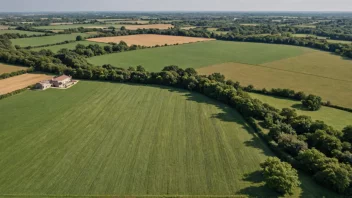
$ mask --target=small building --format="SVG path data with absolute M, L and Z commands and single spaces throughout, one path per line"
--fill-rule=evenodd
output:
M 45 90 L 51 87 L 53 85 L 49 82 L 51 81 L 45 80 L 47 81 L 42 81 L 36 84 L 35 87 L 37 89 Z
M 51 83 L 53 87 L 65 88 L 66 87 L 71 84 L 72 78 L 71 76 L 63 75 L 56 77 L 51 80 Z

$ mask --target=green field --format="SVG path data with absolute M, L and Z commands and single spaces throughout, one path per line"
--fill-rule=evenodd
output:
M 90 44 L 97 44 L 102 47 L 110 44 L 96 42 L 88 41 L 78 41 L 80 42 L 75 42 L 66 44 L 50 46 L 46 47 L 34 48 L 31 50 L 35 51 L 39 51 L 43 49 L 48 49 L 54 52 L 55 53 L 61 49 L 65 48 L 70 49 L 76 49 L 74 48 L 78 45 L 76 44 L 81 44 L 86 46 Z
M 124 25 L 103 24 L 73 24 L 71 25 L 56 25 L 44 26 L 34 27 L 38 29 L 56 30 L 60 30 L 78 28 L 82 27 L 85 28 L 101 28 L 99 27 L 106 28 L 112 26 L 118 28 Z
M 314 120 L 319 120 L 323 121 L 327 124 L 332 126 L 336 129 L 341 130 L 348 125 L 352 125 L 352 113 L 332 108 L 322 106 L 320 110 L 316 111 L 309 111 L 302 109 L 301 103 L 302 102 L 278 97 L 269 96 L 253 93 L 249 93 L 251 97 L 256 98 L 263 102 L 271 105 L 279 109 L 286 108 L 292 108 L 296 110 L 298 115 L 305 115 L 309 116 Z
M 232 195 L 236 194 L 268 196 L 278 196 L 273 191 L 263 186 L 262 178 L 259 172 L 259 163 L 273 154 L 245 123 L 241 116 L 235 111 L 221 104 L 199 94 L 165 87 L 130 85 L 105 82 L 92 82 L 84 81 L 67 90 L 27 91 L 0 101 L 0 109 L 7 114 L 0 113 L 0 195 L 20 195 L 24 196 L 55 195 L 67 196 L 80 195 L 215 195 Z M 336 196 L 313 182 L 308 176 L 301 175 L 302 189 L 297 189 L 295 196 Z
M 314 37 L 320 39 L 327 40 L 327 42 L 334 43 L 352 44 L 352 41 L 337 40 L 327 39 L 327 37 L 323 37 L 310 34 L 293 34 L 294 37 L 310 37 L 308 36 Z
M 25 31 L 17 30 L 0 30 L 0 34 L 10 33 L 21 34 L 21 35 L 25 34 L 29 36 L 34 35 L 41 35 L 46 33 L 38 32 Z
M 53 44 L 66 41 L 69 40 L 76 40 L 76 38 L 79 34 L 80 36 L 87 37 L 91 35 L 84 33 L 73 33 L 71 34 L 60 34 L 52 36 L 35 37 L 31 38 L 11 39 L 12 44 L 14 45 L 18 45 L 22 47 L 33 46 L 38 46 L 50 44 Z
M 252 64 L 259 64 L 300 55 L 304 53 L 308 49 L 304 48 L 281 45 L 276 45 L 253 43 L 234 42 L 216 41 L 209 41 L 207 42 L 203 42 L 158 48 L 140 50 L 128 52 L 111 54 L 102 56 L 93 57 L 88 59 L 92 64 L 98 65 L 109 64 L 120 67 L 124 67 L 142 65 L 150 71 L 160 71 L 164 66 L 171 65 L 177 65 L 184 68 L 190 67 L 197 68 L 227 62 L 238 62 Z

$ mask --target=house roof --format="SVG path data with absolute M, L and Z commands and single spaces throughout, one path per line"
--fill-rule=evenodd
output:
M 61 75 L 61 76 L 54 78 L 53 77 L 53 81 L 60 81 L 64 80 L 68 78 L 72 78 L 69 76 L 65 75 Z

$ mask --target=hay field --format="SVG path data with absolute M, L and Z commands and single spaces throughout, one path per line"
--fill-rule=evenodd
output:
M 173 25 L 169 24 L 151 24 L 149 25 L 122 25 L 120 26 L 125 26 L 127 30 L 128 29 L 130 30 L 145 29 L 152 29 L 150 28 L 157 29 L 166 29 L 173 28 Z
M 22 75 L 11 77 L 6 79 L 0 80 L 0 95 L 4 94 L 9 93 L 16 90 L 22 89 L 29 86 L 37 83 L 43 80 L 51 79 L 53 77 L 43 74 L 22 74 Z
M 320 120 L 332 126 L 336 129 L 341 130 L 348 125 L 352 125 L 352 113 L 336 109 L 323 106 L 322 108 L 317 111 L 309 111 L 302 109 L 301 101 L 297 101 L 278 97 L 262 95 L 263 94 L 249 93 L 249 94 L 252 98 L 256 98 L 263 102 L 271 105 L 279 109 L 286 108 L 291 108 L 295 109 L 298 115 L 305 115 L 309 116 L 314 120 Z
M 325 102 L 328 100 L 335 104 L 347 107 L 352 107 L 352 85 L 352 81 L 339 80 L 308 74 L 304 74 L 287 70 L 283 70 L 259 65 L 255 65 L 235 63 L 224 63 L 198 69 L 198 72 L 202 74 L 210 74 L 215 72 L 219 72 L 223 74 L 228 78 L 239 82 L 243 85 L 247 85 L 251 84 L 258 88 L 287 88 L 321 96 Z M 318 67 L 317 72 L 318 74 L 319 69 Z
M 30 49 L 33 51 L 39 51 L 43 49 L 47 49 L 50 50 L 55 53 L 64 48 L 69 49 L 75 49 L 78 44 L 81 44 L 87 46 L 91 44 L 98 44 L 98 45 L 103 47 L 109 45 L 111 44 L 109 44 L 96 42 L 86 41 L 80 41 L 76 42 L 66 44 L 44 47 Z
M 71 25 L 74 23 L 70 22 L 64 22 L 60 23 L 51 23 L 49 24 L 53 26 L 62 25 Z
M 148 71 L 161 71 L 164 66 L 169 65 L 177 65 L 183 68 L 191 67 L 198 68 L 228 62 L 241 62 L 251 64 L 259 64 L 287 58 L 299 55 L 306 53 L 310 49 L 284 45 L 275 45 L 255 43 L 216 41 L 208 41 L 181 45 L 147 49 L 127 52 L 110 54 L 89 58 L 88 61 L 93 64 L 96 65 L 110 64 L 115 66 L 127 68 L 131 66 L 143 65 Z
M 198 38 L 192 37 L 175 36 L 163 35 L 143 34 L 139 34 L 141 35 L 118 36 L 112 37 L 106 37 L 96 38 L 86 39 L 89 41 L 108 43 L 112 42 L 115 43 L 120 43 L 118 42 L 122 41 L 126 42 L 129 45 L 133 45 L 133 44 L 137 45 L 148 46 L 163 45 L 167 44 L 169 45 L 189 43 L 204 41 L 210 41 L 215 39 Z
M 10 27 L 9 26 L 0 25 L 0 30 L 6 30 Z
M 6 113 L 0 115 L 0 196 L 5 194 L 37 197 L 78 196 L 86 197 L 125 196 L 173 197 L 185 195 L 194 195 L 212 197 L 231 195 L 278 197 L 276 193 L 264 186 L 261 175 L 258 171 L 260 163 L 273 154 L 246 124 L 242 117 L 235 111 L 222 104 L 196 93 L 191 93 L 183 90 L 154 86 L 129 85 L 105 82 L 82 81 L 72 88 L 65 90 L 27 91 L 0 101 L 0 109 Z M 293 196 L 316 197 L 333 197 L 337 195 L 315 184 L 312 179 L 301 175 L 302 188 L 297 190 Z
M 0 63 L 0 75 L 4 73 L 9 73 L 21 70 L 25 70 L 29 68 L 27 67 L 23 67 L 19 66 L 11 65 Z
M 51 36 L 36 37 L 28 38 L 15 39 L 11 39 L 12 44 L 14 45 L 18 45 L 22 47 L 31 46 L 38 46 L 57 43 L 72 40 L 76 40 L 76 38 L 79 34 L 80 35 L 84 37 L 88 37 L 89 35 L 90 34 L 80 33 L 74 33 L 70 34 L 62 34 Z
M 0 34 L 10 33 L 19 34 L 23 35 L 24 34 L 31 36 L 32 35 L 42 35 L 46 33 L 40 32 L 33 32 L 29 31 L 15 30 L 0 30 Z

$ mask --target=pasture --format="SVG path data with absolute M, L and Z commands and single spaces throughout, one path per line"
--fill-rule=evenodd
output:
M 60 34 L 52 36 L 34 37 L 30 38 L 12 39 L 11 40 L 12 44 L 14 45 L 18 45 L 22 47 L 33 46 L 31 47 L 45 45 L 49 44 L 53 44 L 66 41 L 75 40 L 78 35 L 80 35 L 84 37 L 88 37 L 89 35 L 90 34 L 82 33 L 74 33 L 70 34 Z
M 39 51 L 43 49 L 47 49 L 50 50 L 55 53 L 59 51 L 59 50 L 64 48 L 69 49 L 75 49 L 75 47 L 79 44 L 81 44 L 87 46 L 91 44 L 97 44 L 103 47 L 110 44 L 101 43 L 97 42 L 85 41 L 79 41 L 77 42 L 69 43 L 67 44 L 57 45 L 45 47 L 36 48 L 30 49 L 33 51 Z
M 66 90 L 27 91 L 0 101 L 0 109 L 7 114 L 0 114 L 0 195 L 25 196 L 101 196 L 105 195 L 124 196 L 171 196 L 194 195 L 211 197 L 237 195 L 276 197 L 277 194 L 263 185 L 262 176 L 258 171 L 260 162 L 273 155 L 266 146 L 245 123 L 242 117 L 235 111 L 215 101 L 198 94 L 166 87 L 131 85 L 103 82 L 93 82 L 81 81 L 78 85 Z M 312 179 L 304 175 L 299 175 L 303 186 L 292 196 L 321 197 L 333 197 L 337 195 L 315 184 Z
M 302 38 L 308 37 L 312 37 L 323 40 L 327 40 L 327 42 L 332 43 L 337 43 L 348 44 L 352 44 L 352 41 L 336 40 L 328 39 L 327 37 L 323 37 L 310 34 L 293 34 L 294 37 L 304 37 Z
M 118 42 L 122 41 L 126 42 L 129 45 L 135 45 L 148 46 L 163 45 L 167 44 L 169 45 L 180 44 L 197 42 L 204 41 L 210 41 L 215 39 L 200 38 L 190 37 L 177 36 L 161 35 L 145 34 L 141 34 L 139 35 L 120 36 L 110 37 L 106 37 L 96 38 L 86 39 L 89 41 L 108 43 L 112 42 L 115 43 L 120 43 Z
M 348 125 L 352 125 L 352 113 L 336 109 L 323 106 L 322 108 L 317 111 L 308 111 L 303 109 L 300 101 L 297 101 L 278 97 L 262 95 L 263 94 L 249 93 L 249 95 L 253 98 L 259 99 L 259 100 L 263 102 L 271 105 L 279 109 L 286 108 L 290 108 L 295 109 L 298 115 L 305 115 L 309 116 L 314 120 L 319 120 L 323 121 L 329 125 L 333 126 L 336 129 L 341 130 Z
M 160 71 L 164 66 L 171 65 L 177 65 L 183 68 L 192 67 L 197 69 L 201 74 L 210 74 L 216 72 L 222 73 L 229 79 L 239 82 L 244 85 L 251 84 L 258 88 L 288 88 L 318 95 L 322 97 L 325 101 L 329 100 L 334 104 L 348 107 L 352 107 L 352 73 L 352 61 L 326 52 L 306 48 L 293 46 L 252 43 L 214 41 L 197 43 L 149 49 L 119 53 L 89 58 L 88 61 L 95 65 L 109 64 L 120 67 L 125 67 L 141 65 L 150 71 Z
M 10 33 L 23 35 L 25 34 L 29 36 L 36 35 L 42 35 L 46 33 L 40 32 L 25 31 L 19 30 L 0 30 L 0 34 Z
M 8 93 L 21 89 L 25 88 L 29 86 L 37 83 L 43 80 L 47 80 L 52 78 L 52 76 L 50 76 L 43 74 L 30 74 L 26 73 L 28 74 L 23 74 L 21 75 L 8 78 L 0 80 L 0 95 Z
M 11 65 L 0 63 L 0 75 L 4 73 L 9 73 L 21 70 L 25 70 L 29 68 L 28 67 L 24 67 L 20 66 Z

